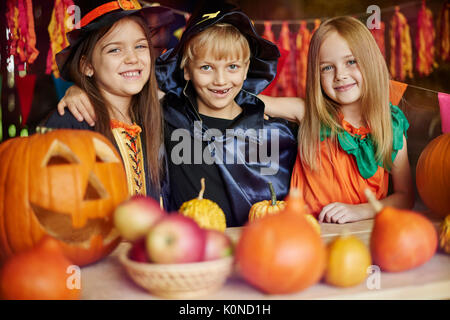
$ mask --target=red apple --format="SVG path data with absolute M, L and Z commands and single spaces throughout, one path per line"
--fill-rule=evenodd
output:
M 150 230 L 146 238 L 146 245 L 148 257 L 152 262 L 159 263 L 187 263 L 201 261 L 204 255 L 205 243 L 205 230 L 200 228 L 196 222 L 192 218 L 186 217 L 177 213 L 167 215 L 157 222 Z
M 139 262 L 149 262 L 149 260 L 147 256 L 146 244 L 145 237 L 144 237 L 134 242 L 132 247 L 129 253 L 129 258 L 132 260 Z
M 128 200 L 120 204 L 114 211 L 114 224 L 121 236 L 125 239 L 133 242 L 140 238 L 145 236 L 153 224 L 166 214 L 160 207 L 159 203 L 152 198 L 141 195 L 135 195 Z
M 208 260 L 213 260 L 222 258 L 232 255 L 233 250 L 232 242 L 228 235 L 220 231 L 216 230 L 209 229 L 205 230 L 206 234 L 206 239 L 205 252 L 203 260 L 207 261 Z

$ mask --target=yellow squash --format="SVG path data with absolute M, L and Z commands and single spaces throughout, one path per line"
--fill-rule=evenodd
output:
M 208 199 L 204 199 L 203 196 L 205 189 L 205 180 L 203 177 L 201 180 L 201 189 L 198 198 L 187 201 L 183 203 L 179 210 L 180 213 L 195 220 L 200 227 L 207 229 L 212 229 L 222 231 L 224 231 L 226 227 L 226 220 L 225 215 L 222 209 L 214 202 Z

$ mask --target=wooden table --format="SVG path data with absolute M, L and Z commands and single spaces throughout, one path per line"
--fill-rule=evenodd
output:
M 436 253 L 434 257 L 425 264 L 412 270 L 398 273 L 380 272 L 380 289 L 370 289 L 365 281 L 357 286 L 349 288 L 337 288 L 323 283 L 319 283 L 300 292 L 286 295 L 266 295 L 244 282 L 237 272 L 233 273 L 222 288 L 214 294 L 198 299 L 219 300 L 241 300 L 280 299 L 284 300 L 293 299 L 450 299 L 450 254 Z M 124 269 L 120 264 L 118 258 L 120 251 L 126 248 L 126 243 L 121 243 L 112 254 L 95 264 L 82 268 L 81 274 L 82 294 L 82 299 L 159 299 L 138 286 L 129 278 Z M 323 239 L 326 243 L 344 231 L 357 236 L 368 246 L 374 220 L 366 220 L 342 225 L 323 223 L 321 226 Z M 242 228 L 228 228 L 227 232 L 234 241 L 238 240 Z

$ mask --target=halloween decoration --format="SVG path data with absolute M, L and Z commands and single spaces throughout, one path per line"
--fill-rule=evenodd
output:
M 199 225 L 201 227 L 207 229 L 213 229 L 221 231 L 224 231 L 226 227 L 226 220 L 225 215 L 221 208 L 214 202 L 208 199 L 204 199 L 203 196 L 205 189 L 205 180 L 203 177 L 201 180 L 201 189 L 198 198 L 183 203 L 179 210 L 180 213 L 195 220 Z
M 275 214 L 279 212 L 284 209 L 286 205 L 285 201 L 281 201 L 277 200 L 275 190 L 274 192 L 273 186 L 271 182 L 269 182 L 269 187 L 271 195 L 271 200 L 264 200 L 253 204 L 250 210 L 249 215 L 249 222 L 262 217 L 269 214 Z
M 416 185 L 420 196 L 426 206 L 432 210 L 433 214 L 443 218 L 450 213 L 450 133 L 446 133 L 436 138 L 429 143 L 422 152 L 418 160 L 416 168 Z
M 393 78 L 403 81 L 408 77 L 413 79 L 412 47 L 411 43 L 410 30 L 407 19 L 405 17 L 400 11 L 399 6 L 396 6 L 394 15 L 391 19 L 390 24 L 389 36 L 390 42 L 390 72 Z
M 128 197 L 126 177 L 121 158 L 110 142 L 103 136 L 92 131 L 76 130 L 57 130 L 44 134 L 37 134 L 27 137 L 11 139 L 0 145 L 0 161 L 2 165 L 0 169 L 0 263 L 13 254 L 31 248 L 47 233 L 59 241 L 64 253 L 74 264 L 83 265 L 96 261 L 111 252 L 119 242 L 119 238 L 113 226 L 112 214 L 117 205 Z

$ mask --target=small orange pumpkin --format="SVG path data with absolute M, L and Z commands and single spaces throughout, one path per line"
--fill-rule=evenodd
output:
M 422 152 L 418 160 L 416 168 L 416 185 L 420 196 L 426 206 L 431 209 L 434 214 L 442 218 L 450 213 L 450 133 L 446 133 L 436 138 L 429 143 Z
M 271 200 L 264 200 L 253 204 L 249 212 L 249 221 L 253 221 L 266 215 L 275 214 L 279 212 L 284 209 L 286 205 L 286 201 L 277 200 L 275 191 L 271 182 L 268 182 L 271 195 Z
M 126 174 L 120 156 L 110 142 L 99 133 L 83 130 L 56 130 L 46 133 L 12 139 L 0 144 L 0 229 L 0 263 L 14 254 L 32 248 L 46 233 L 58 240 L 66 256 L 74 263 L 81 266 L 95 261 L 110 253 L 121 240 L 113 227 L 112 214 L 117 205 L 128 198 Z
M 0 296 L 2 299 L 17 300 L 68 300 L 79 299 L 80 295 L 80 283 L 72 283 L 69 278 L 71 275 L 69 268 L 72 264 L 64 255 L 57 241 L 46 235 L 32 248 L 23 252 L 14 255 L 7 260 L 0 271 Z
M 374 264 L 378 265 L 382 270 L 393 272 L 405 271 L 414 268 L 423 264 L 432 258 L 436 251 L 438 243 L 438 238 L 436 230 L 431 222 L 424 216 L 415 212 L 407 210 L 402 210 L 390 207 L 384 207 L 367 188 L 366 195 L 368 200 L 377 213 L 375 219 L 370 241 L 370 248 Z

